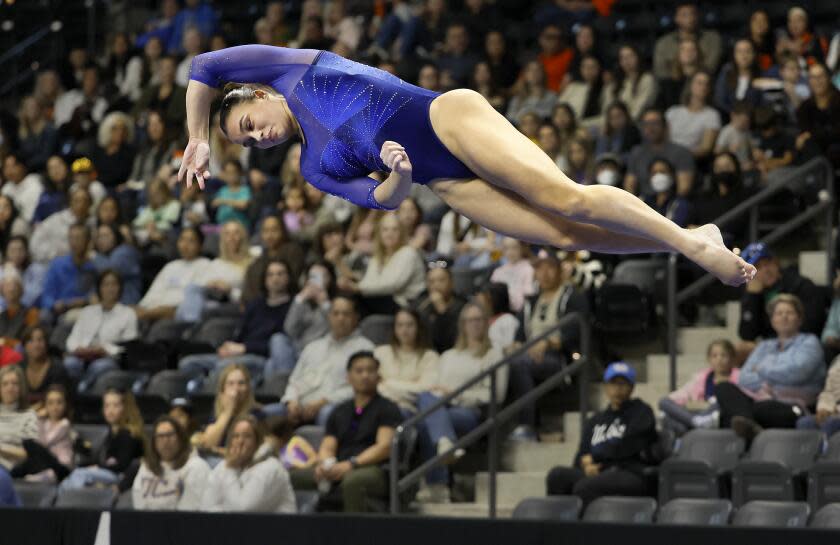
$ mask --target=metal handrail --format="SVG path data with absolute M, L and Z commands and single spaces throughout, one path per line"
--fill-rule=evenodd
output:
M 749 240 L 772 244 L 822 214 L 826 223 L 827 279 L 831 279 L 833 271 L 832 258 L 833 247 L 832 240 L 833 212 L 835 192 L 833 166 L 825 157 L 818 157 L 793 170 L 786 176 L 777 180 L 724 214 L 712 222 L 720 227 L 742 218 L 746 212 L 750 214 Z M 817 202 L 774 229 L 761 239 L 758 235 L 758 220 L 759 206 L 781 191 L 789 188 L 804 178 L 813 174 L 825 176 L 825 194 L 821 194 Z M 700 292 L 715 281 L 715 277 L 707 273 L 679 291 L 677 287 L 677 264 L 678 254 L 671 252 L 668 261 L 667 319 L 667 335 L 669 358 L 669 382 L 671 391 L 676 389 L 677 329 L 677 306 Z
M 393 514 L 399 514 L 399 494 L 421 478 L 427 471 L 460 448 L 467 448 L 485 435 L 489 435 L 488 456 L 489 493 L 488 498 L 490 519 L 496 517 L 496 478 L 498 462 L 498 426 L 514 417 L 527 404 L 534 401 L 571 376 L 580 373 L 580 404 L 581 424 L 585 422 L 588 404 L 588 364 L 591 360 L 591 328 L 588 315 L 581 313 L 572 313 L 563 316 L 556 325 L 530 340 L 498 362 L 464 383 L 429 407 L 403 422 L 396 428 L 391 447 L 390 458 L 390 509 Z M 400 479 L 399 473 L 400 439 L 408 430 L 413 428 L 433 412 L 441 408 L 473 386 L 490 376 L 490 399 L 488 417 L 474 429 L 456 441 L 450 449 L 428 460 Z M 512 403 L 501 412 L 497 412 L 496 383 L 496 371 L 510 365 L 533 345 L 573 322 L 577 322 L 580 328 L 581 351 L 573 356 L 573 363 L 554 374 L 535 388 Z
M 1 65 L 14 57 L 19 56 L 28 48 L 38 42 L 51 32 L 51 24 L 44 27 L 28 36 L 13 46 L 0 56 L 0 65 Z

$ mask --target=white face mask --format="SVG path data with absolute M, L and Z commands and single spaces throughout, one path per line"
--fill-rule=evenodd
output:
M 668 191 L 671 187 L 673 183 L 672 177 L 667 174 L 661 173 L 657 173 L 650 177 L 650 183 L 653 190 L 658 193 Z
M 597 175 L 596 180 L 598 184 L 604 185 L 613 186 L 617 185 L 619 177 L 617 172 L 615 170 L 608 169 L 600 171 Z

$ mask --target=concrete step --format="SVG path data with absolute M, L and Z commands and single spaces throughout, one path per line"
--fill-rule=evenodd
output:
M 732 333 L 728 328 L 722 327 L 692 327 L 688 328 L 679 328 L 677 343 L 679 353 L 686 354 L 705 354 L 708 344 L 712 341 L 719 338 L 732 338 Z
M 507 441 L 503 446 L 500 465 L 504 471 L 523 472 L 546 472 L 556 465 L 571 464 L 578 446 L 577 442 L 566 440 L 562 442 L 527 442 Z
M 524 498 L 546 495 L 545 482 L 547 472 L 540 471 L 538 472 L 503 472 L 497 473 L 497 505 L 514 507 Z M 489 474 L 485 472 L 476 474 L 475 489 L 475 499 L 477 504 L 487 504 L 489 493 Z
M 799 253 L 799 257 L 798 261 L 799 271 L 801 275 L 810 279 L 816 284 L 822 286 L 827 286 L 829 282 L 827 276 L 827 263 L 828 257 L 827 252 L 821 251 L 804 251 Z
M 728 301 L 726 304 L 726 325 L 727 329 L 737 336 L 737 332 L 740 321 L 741 307 L 740 301 Z
M 417 513 L 421 515 L 428 516 L 468 518 L 485 518 L 489 517 L 489 507 L 487 503 L 459 503 L 437 504 L 415 504 Z M 497 518 L 510 518 L 515 506 L 497 506 Z
M 649 354 L 647 361 L 647 383 L 655 385 L 667 387 L 669 385 L 670 371 L 670 362 L 668 354 Z M 694 354 L 679 354 L 677 358 L 677 384 L 679 385 L 684 383 L 695 373 L 707 367 L 705 352 Z

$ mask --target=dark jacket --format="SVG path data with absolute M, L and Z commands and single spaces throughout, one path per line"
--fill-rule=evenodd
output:
M 574 462 L 576 467 L 580 467 L 580 458 L 585 455 L 591 455 L 594 462 L 601 465 L 602 471 L 615 467 L 639 473 L 654 460 L 652 451 L 657 441 L 656 422 L 652 408 L 640 399 L 632 399 L 625 402 L 617 412 L 609 407 L 593 416 L 586 424 L 581 434 L 579 449 Z
M 560 288 L 564 290 L 570 290 L 567 297 L 561 295 L 561 303 L 558 307 L 557 320 L 568 314 L 577 312 L 587 314 L 591 311 L 587 294 L 570 284 Z M 560 330 L 563 352 L 567 355 L 579 350 L 581 333 L 578 322 L 573 322 L 563 326 Z M 520 314 L 520 328 L 516 338 L 520 341 L 526 341 L 526 329 L 540 295 L 539 293 L 526 299 Z

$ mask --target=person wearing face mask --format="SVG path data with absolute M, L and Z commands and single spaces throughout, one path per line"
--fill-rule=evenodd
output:
M 691 204 L 684 198 L 676 194 L 675 187 L 675 171 L 673 165 L 665 159 L 660 158 L 653 161 L 650 167 L 650 184 L 654 192 L 653 196 L 647 199 L 647 203 L 658 212 L 665 217 L 682 227 L 686 226 L 691 215 Z
M 713 162 L 710 188 L 699 195 L 692 202 L 694 211 L 688 224 L 699 225 L 712 222 L 748 198 L 753 192 L 743 186 L 742 175 L 740 164 L 736 156 L 727 150 L 716 155 Z M 746 240 L 748 221 L 748 217 L 743 217 L 720 227 L 725 241 L 728 245 L 741 244 Z
M 623 177 L 623 163 L 618 156 L 610 153 L 604 153 L 597 158 L 595 168 L 595 179 L 596 183 L 604 185 L 613 186 L 619 185 Z

